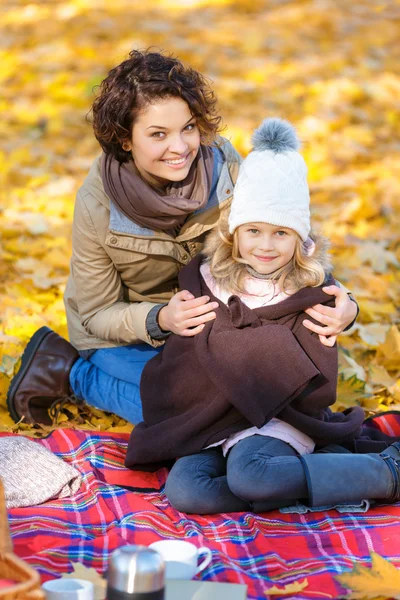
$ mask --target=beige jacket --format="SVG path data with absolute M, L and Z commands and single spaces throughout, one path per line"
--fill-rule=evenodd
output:
M 105 194 L 100 173 L 100 158 L 96 159 L 84 183 L 77 193 L 73 225 L 73 249 L 70 274 L 64 296 L 70 340 L 77 350 L 111 347 L 146 342 L 155 347 L 164 342 L 151 339 L 146 329 L 146 316 L 155 305 L 166 302 L 178 291 L 178 274 L 180 269 L 202 249 L 206 233 L 217 224 L 221 207 L 230 200 L 237 176 L 241 158 L 228 141 L 224 140 L 220 148 L 214 148 L 214 167 L 212 187 L 208 203 L 205 208 L 191 215 L 176 238 L 161 231 L 155 231 L 141 227 L 127 218 Z

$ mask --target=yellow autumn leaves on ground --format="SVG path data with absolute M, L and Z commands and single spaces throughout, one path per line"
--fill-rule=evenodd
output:
M 337 408 L 359 403 L 371 412 L 400 407 L 399 261 L 400 199 L 400 3 L 393 1 L 281 0 L 155 0 L 150 4 L 132 0 L 84 0 L 27 2 L 20 0 L 4 0 L 0 7 L 0 235 L 0 430 L 14 427 L 5 407 L 6 391 L 26 341 L 38 327 L 46 324 L 65 336 L 67 332 L 62 297 L 69 268 L 71 225 L 75 193 L 99 149 L 86 118 L 93 98 L 93 88 L 131 49 L 152 46 L 172 52 L 212 78 L 227 128 L 225 133 L 244 156 L 249 151 L 251 130 L 266 116 L 279 116 L 291 120 L 298 128 L 309 169 L 314 224 L 331 238 L 336 277 L 354 293 L 360 306 L 360 316 L 353 330 L 340 338 L 341 374 Z M 66 425 L 117 430 L 130 428 L 121 420 L 93 410 L 79 416 L 73 406 L 60 419 Z M 22 424 L 17 429 L 36 433 Z

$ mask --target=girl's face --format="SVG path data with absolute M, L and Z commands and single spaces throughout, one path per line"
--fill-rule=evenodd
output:
M 296 244 L 299 238 L 297 233 L 294 230 L 265 223 L 258 222 L 245 224 L 238 227 L 238 247 L 240 256 L 255 270 L 261 274 L 271 274 L 288 263 L 294 255 Z
M 200 133 L 195 119 L 192 115 L 186 102 L 180 98 L 171 97 L 158 100 L 154 103 L 147 106 L 137 119 L 133 126 L 131 141 L 123 143 L 123 148 L 131 152 L 136 166 L 143 179 L 157 187 L 162 187 L 171 182 L 177 182 L 185 179 L 200 147 Z

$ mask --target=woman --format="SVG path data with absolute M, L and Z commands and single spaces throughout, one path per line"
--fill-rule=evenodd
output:
M 73 225 L 73 251 L 70 277 L 64 294 L 71 345 L 46 327 L 36 332 L 26 347 L 19 371 L 11 383 L 7 400 L 11 416 L 17 421 L 49 423 L 48 408 L 73 395 L 99 408 L 118 414 L 134 424 L 142 420 L 139 381 L 145 363 L 159 351 L 170 331 L 182 336 L 196 336 L 208 321 L 215 318 L 217 305 L 206 296 L 195 298 L 186 290 L 178 291 L 178 273 L 202 248 L 206 234 L 217 224 L 220 211 L 230 200 L 241 159 L 229 142 L 218 136 L 221 120 L 217 113 L 215 96 L 204 77 L 178 60 L 159 53 L 132 51 L 128 59 L 113 69 L 102 83 L 93 107 L 94 132 L 103 150 L 102 156 L 96 159 L 83 185 L 78 192 Z M 307 311 L 314 321 L 305 321 L 305 326 L 318 334 L 323 345 L 334 345 L 336 335 L 353 322 L 358 308 L 343 288 L 329 286 L 328 292 L 336 297 L 336 309 L 329 315 L 321 304 Z

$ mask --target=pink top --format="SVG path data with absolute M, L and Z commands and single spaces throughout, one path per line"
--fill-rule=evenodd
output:
M 253 277 L 249 274 L 244 281 L 246 292 L 245 294 L 236 294 L 241 298 L 242 302 L 252 309 L 264 306 L 276 304 L 289 297 L 288 293 L 281 292 L 275 283 L 268 280 L 260 279 Z M 210 271 L 210 267 L 207 263 L 203 263 L 200 268 L 200 272 L 205 282 L 214 296 L 226 304 L 232 293 L 220 288 L 214 279 Z
M 208 448 L 221 445 L 225 457 L 230 448 L 243 439 L 257 434 L 271 437 L 282 440 L 290 445 L 301 455 L 310 454 L 314 451 L 315 445 L 314 441 L 308 436 L 287 423 L 276 418 L 273 418 L 261 428 L 252 427 L 237 433 L 231 435 L 227 438 L 209 446 Z M 250 275 L 244 279 L 244 284 L 246 292 L 243 294 L 237 294 L 245 305 L 253 309 L 258 307 L 276 304 L 287 298 L 289 295 L 278 288 L 276 283 L 266 280 L 253 277 Z M 203 263 L 200 268 L 200 272 L 205 282 L 214 296 L 226 304 L 229 298 L 232 294 L 220 288 L 215 281 L 211 274 L 209 264 Z

